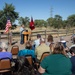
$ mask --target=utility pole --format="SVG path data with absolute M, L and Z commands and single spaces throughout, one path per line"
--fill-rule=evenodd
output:
M 52 26 L 52 22 L 53 14 L 53 7 L 51 7 L 50 10 L 50 18 L 51 18 L 50 22 L 50 26 Z
M 50 15 L 52 19 L 53 16 L 53 7 L 51 7 L 50 10 Z

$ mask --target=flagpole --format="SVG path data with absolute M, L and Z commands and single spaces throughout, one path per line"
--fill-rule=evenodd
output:
M 31 29 L 30 39 L 28 40 L 31 41 L 32 31 Z
M 31 31 L 30 40 L 32 35 L 32 30 L 35 29 L 33 18 L 31 15 L 30 27 Z
M 8 30 L 8 46 L 9 44 L 9 28 Z
M 10 46 L 12 43 L 12 36 L 11 27 L 9 27 L 8 34 L 8 40 Z
M 10 34 L 9 31 L 11 28 L 11 23 L 9 17 L 7 17 L 7 21 L 5 31 L 5 33 L 9 34 L 8 35 L 8 45 L 9 43 L 9 38 L 10 40 L 9 35 Z

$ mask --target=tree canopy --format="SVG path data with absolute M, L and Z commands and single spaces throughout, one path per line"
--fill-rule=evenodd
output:
M 18 12 L 15 11 L 15 7 L 11 4 L 9 4 L 5 3 L 5 5 L 3 9 L 4 10 L 0 10 L 0 29 L 4 29 L 6 24 L 7 18 L 8 16 L 10 18 L 12 25 L 14 23 L 17 18 L 18 20 L 19 15 Z

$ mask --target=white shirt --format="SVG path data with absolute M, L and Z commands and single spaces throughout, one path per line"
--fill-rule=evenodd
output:
M 20 31 L 21 33 L 24 29 L 22 26 L 20 29 Z
M 20 29 L 20 35 L 21 33 L 24 29 L 22 26 Z
M 40 39 L 38 39 L 34 41 L 35 48 L 40 45 Z

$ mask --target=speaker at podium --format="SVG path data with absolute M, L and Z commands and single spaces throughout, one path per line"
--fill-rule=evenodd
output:
M 26 43 L 29 39 L 29 35 L 32 33 L 30 31 L 26 30 L 25 32 L 24 30 L 22 34 L 24 35 L 24 43 Z

